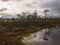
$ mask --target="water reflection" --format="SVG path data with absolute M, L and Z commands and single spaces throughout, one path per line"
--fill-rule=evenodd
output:
M 32 34 L 28 37 L 24 37 L 23 41 L 22 39 L 23 43 L 24 43 L 28 45 L 60 45 L 60 27 L 56 27 L 58 28 L 45 29 L 42 30 L 38 32 Z M 46 37 L 49 39 L 47 40 L 42 39 L 44 38 L 44 32 L 46 29 L 46 32 L 50 32 L 52 33 L 48 33 L 51 35 L 46 34 L 48 35 Z M 49 30 L 50 31 L 48 31 L 48 30 Z

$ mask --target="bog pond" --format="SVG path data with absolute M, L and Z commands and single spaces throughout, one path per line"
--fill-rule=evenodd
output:
M 53 28 L 49 28 L 51 29 L 45 28 L 47 29 L 42 29 L 42 30 L 35 33 L 33 33 L 27 37 L 23 37 L 22 42 L 27 45 L 60 45 L 60 27 L 55 27 Z M 45 30 L 47 32 L 49 32 L 49 34 L 46 34 L 46 38 L 49 40 L 44 40 L 44 38 L 45 32 L 44 34 Z

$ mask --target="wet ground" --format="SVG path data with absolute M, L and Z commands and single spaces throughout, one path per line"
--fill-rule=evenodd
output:
M 58 28 L 54 28 L 48 29 L 44 29 L 41 31 L 31 34 L 32 35 L 28 37 L 24 37 L 24 40 L 22 40 L 23 42 L 24 43 L 28 45 L 60 45 L 60 27 L 56 27 Z M 44 38 L 44 33 L 45 35 L 44 31 L 46 30 L 46 31 L 50 30 L 50 32 L 53 32 L 49 34 L 51 35 L 47 35 L 45 36 L 49 39 L 47 40 L 42 39 Z

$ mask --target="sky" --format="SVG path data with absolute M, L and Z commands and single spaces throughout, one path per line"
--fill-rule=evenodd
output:
M 44 14 L 44 11 L 45 9 L 49 9 L 50 10 L 49 15 L 51 15 L 51 16 L 53 15 L 53 16 L 60 16 L 59 14 L 60 14 L 60 0 L 0 0 L 0 14 L 16 14 L 21 12 L 31 12 L 31 13 L 35 10 L 38 12 L 38 14 L 43 15 Z M 3 10 L 2 9 L 3 9 Z M 1 10 L 2 10 L 2 11 Z

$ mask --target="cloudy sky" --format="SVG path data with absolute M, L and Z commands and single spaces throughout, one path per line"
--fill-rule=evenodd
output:
M 51 11 L 49 13 L 52 15 L 56 15 L 56 16 L 60 14 L 60 0 L 0 0 L 0 13 L 1 14 L 5 13 L 10 14 L 16 14 L 22 12 L 22 11 L 27 12 L 27 11 L 32 12 L 35 10 L 37 10 L 38 14 L 43 14 L 43 10 L 48 9 Z M 6 8 L 6 10 L 3 9 L 4 8 Z M 2 9 L 4 10 L 2 11 L 1 12 Z

